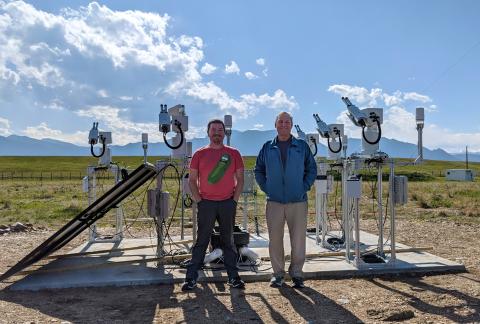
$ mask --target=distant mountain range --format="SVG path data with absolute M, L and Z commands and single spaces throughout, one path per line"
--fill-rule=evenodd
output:
M 0 136 L 0 156 L 86 156 L 90 154 L 90 147 L 84 147 L 52 139 L 44 139 L 40 140 L 23 136 L 11 135 L 6 137 Z M 242 155 L 248 156 L 252 156 L 256 155 L 265 141 L 273 138 L 276 134 L 276 130 L 259 131 L 261 130 L 250 130 L 246 131 L 233 131 L 231 145 L 239 149 Z M 417 154 L 417 149 L 416 144 L 407 143 L 392 139 L 382 138 L 379 149 L 393 157 L 410 158 L 414 159 Z M 431 160 L 460 161 L 465 160 L 465 153 L 453 154 L 449 153 L 441 149 L 431 150 L 424 147 L 424 158 Z M 143 154 L 141 143 L 131 143 L 123 146 L 115 145 L 111 146 L 112 156 L 142 156 Z M 149 143 L 148 154 L 155 156 L 164 156 L 170 154 L 170 150 L 161 142 L 159 143 Z M 361 151 L 361 139 L 349 138 L 347 154 Z M 195 138 L 190 141 L 192 141 L 193 151 L 207 144 L 208 138 Z M 327 152 L 325 141 L 322 139 L 318 149 L 320 155 L 325 156 Z M 469 156 L 469 161 L 476 162 L 480 162 L 480 153 L 471 153 Z

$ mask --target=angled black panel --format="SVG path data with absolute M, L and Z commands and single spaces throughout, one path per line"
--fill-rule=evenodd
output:
M 127 179 L 121 181 L 103 195 L 55 233 L 43 243 L 6 272 L 0 276 L 0 282 L 38 261 L 67 244 L 69 242 L 87 228 L 105 215 L 111 209 L 115 207 L 124 199 L 150 179 L 157 175 L 157 173 L 153 165 L 149 164 L 142 164 L 130 174 Z

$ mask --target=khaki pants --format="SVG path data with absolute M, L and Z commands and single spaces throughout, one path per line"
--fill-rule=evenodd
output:
M 285 273 L 285 256 L 283 243 L 285 222 L 287 223 L 290 237 L 291 249 L 291 263 L 288 271 L 291 277 L 303 277 L 302 269 L 305 261 L 306 246 L 307 206 L 307 202 L 303 202 L 284 204 L 267 200 L 266 211 L 266 215 L 269 237 L 269 252 L 274 275 L 278 277 L 283 277 Z

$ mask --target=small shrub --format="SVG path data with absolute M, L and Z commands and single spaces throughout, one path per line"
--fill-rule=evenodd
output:
M 442 195 L 438 194 L 433 194 L 431 200 L 431 204 L 432 208 L 446 207 L 450 207 L 452 206 L 452 202 L 449 200 L 444 198 Z
M 8 201 L 4 201 L 0 204 L 3 204 L 2 209 L 10 209 L 11 207 L 11 202 L 7 200 Z
M 433 208 L 422 196 L 418 202 L 418 204 L 421 208 L 428 209 Z
M 440 211 L 438 214 L 439 217 L 444 217 L 445 218 L 449 216 L 445 211 Z

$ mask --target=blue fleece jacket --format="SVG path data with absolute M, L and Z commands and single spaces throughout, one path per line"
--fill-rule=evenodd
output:
M 267 200 L 283 203 L 289 203 L 307 201 L 307 192 L 313 184 L 317 174 L 317 170 L 315 161 L 307 143 L 292 136 L 292 141 L 287 153 L 286 166 L 282 164 L 280 149 L 277 144 L 278 138 L 268 141 L 264 144 L 257 157 L 254 171 L 256 180 L 262 191 L 266 192 Z

